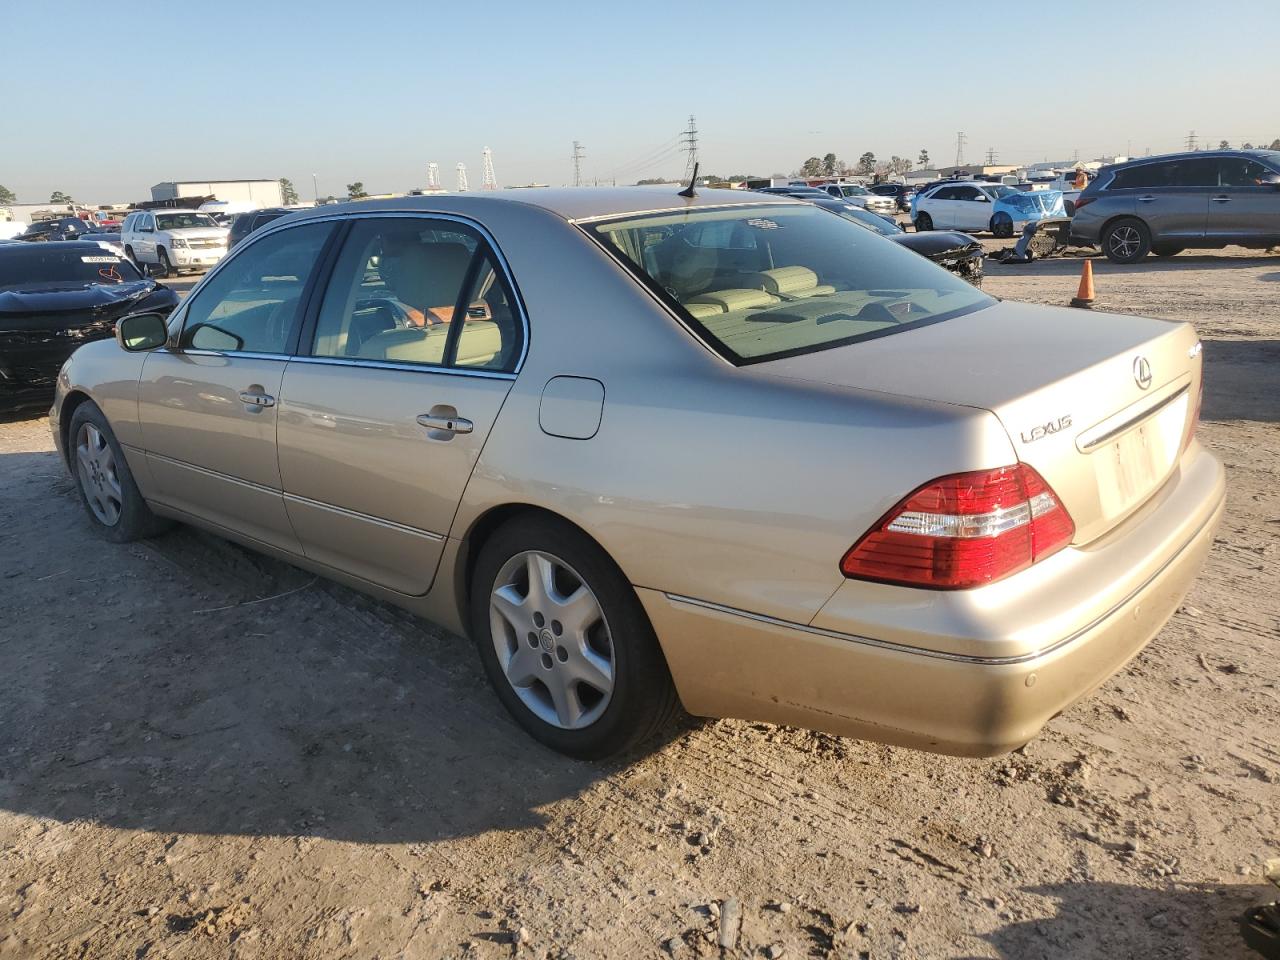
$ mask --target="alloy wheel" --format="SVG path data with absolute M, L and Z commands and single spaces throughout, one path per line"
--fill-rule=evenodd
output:
M 1118 258 L 1126 259 L 1135 256 L 1141 248 L 1142 238 L 1137 228 L 1130 225 L 1121 225 L 1112 230 L 1109 240 L 1111 252 Z
M 112 448 L 99 428 L 87 422 L 82 424 L 77 434 L 76 447 L 77 472 L 81 488 L 91 511 L 99 522 L 108 527 L 115 526 L 120 518 L 123 506 L 123 493 Z
M 542 551 L 525 551 L 512 556 L 501 568 L 493 584 L 490 600 L 491 634 L 499 665 L 508 683 L 526 707 L 544 722 L 562 729 L 582 729 L 598 720 L 609 704 L 614 689 L 616 662 L 612 637 L 599 600 L 580 575 L 561 559 Z

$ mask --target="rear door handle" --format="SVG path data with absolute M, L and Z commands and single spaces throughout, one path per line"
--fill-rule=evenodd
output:
M 1157 198 L 1152 195 L 1147 195 L 1136 198 L 1141 202 L 1149 202 L 1153 201 Z
M 276 401 L 274 397 L 268 394 L 245 391 L 239 392 L 239 399 L 244 403 L 248 405 L 260 407 L 270 407 L 274 406 Z
M 1216 196 L 1211 198 L 1213 202 L 1230 202 L 1232 198 L 1228 196 L 1222 195 L 1220 196 Z
M 429 414 L 423 414 L 416 417 L 417 423 L 429 429 L 444 431 L 455 434 L 468 434 L 474 431 L 474 424 L 471 420 L 457 416 L 441 416 Z

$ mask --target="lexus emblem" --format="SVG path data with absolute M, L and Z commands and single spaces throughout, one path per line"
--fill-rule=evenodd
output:
M 1137 356 L 1133 363 L 1133 374 L 1135 381 L 1140 388 L 1144 390 L 1148 389 L 1152 382 L 1152 370 L 1149 362 L 1144 356 Z

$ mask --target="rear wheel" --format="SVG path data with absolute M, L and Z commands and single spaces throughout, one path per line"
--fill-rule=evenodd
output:
M 997 214 L 991 219 L 990 228 L 993 236 L 999 238 L 1011 238 L 1014 234 L 1014 227 L 1012 219 L 1006 214 Z
M 90 400 L 76 408 L 69 427 L 71 465 L 76 477 L 79 495 L 96 531 L 106 539 L 115 542 L 127 542 L 151 536 L 163 531 L 169 524 L 152 513 L 137 488 L 126 460 L 102 411 Z
M 1186 248 L 1166 245 L 1152 245 L 1151 254 L 1162 257 L 1170 257 L 1182 252 Z
M 538 740 L 557 751 L 583 759 L 599 759 L 619 753 L 656 734 L 674 715 L 677 702 L 672 681 L 651 625 L 630 584 L 600 547 L 571 525 L 543 517 L 518 518 L 497 531 L 482 548 L 471 584 L 470 625 L 484 668 L 500 700 L 521 726 Z
M 132 263 L 137 264 L 137 259 L 131 246 L 132 245 L 126 245 L 124 249 L 127 257 Z
M 1144 258 L 1151 249 L 1151 241 L 1149 229 L 1143 222 L 1134 218 L 1123 218 L 1108 226 L 1102 235 L 1102 245 L 1104 253 L 1112 262 L 1124 264 L 1134 263 Z
M 917 215 L 915 222 L 915 229 L 919 232 L 929 231 L 933 229 L 933 223 L 930 215 L 922 212 Z

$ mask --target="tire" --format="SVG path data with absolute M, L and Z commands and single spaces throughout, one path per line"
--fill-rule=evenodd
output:
M 131 245 L 126 245 L 124 248 L 127 258 L 136 266 L 138 262 Z
M 497 530 L 481 549 L 472 578 L 469 608 L 471 632 L 489 680 L 506 709 L 531 736 L 552 749 L 578 759 L 596 760 L 622 753 L 657 734 L 674 717 L 678 703 L 670 674 L 653 630 L 634 590 L 607 554 L 587 536 L 568 524 L 546 516 L 518 517 Z
M 918 214 L 915 220 L 915 228 L 917 232 L 923 232 L 933 230 L 933 223 L 930 215 L 922 212 Z
M 1142 221 L 1135 218 L 1122 218 L 1109 225 L 1102 234 L 1101 243 L 1103 251 L 1110 261 L 1120 264 L 1128 264 L 1137 262 L 1143 259 L 1151 249 L 1150 231 Z
M 158 264 L 163 276 L 167 277 L 175 274 L 172 267 L 167 251 L 162 247 L 157 247 Z
M 1014 226 L 1012 220 L 1003 215 L 998 217 L 993 217 L 990 225 L 990 229 L 993 236 L 997 238 L 1011 238 L 1014 234 Z
M 110 542 L 123 543 L 154 536 L 168 528 L 170 523 L 154 515 L 139 492 L 123 453 L 104 414 L 93 401 L 84 401 L 74 412 L 68 429 L 68 455 L 70 466 L 82 504 L 96 532 Z
M 1151 253 L 1156 256 L 1163 257 L 1172 257 L 1182 252 L 1187 248 L 1165 245 L 1153 245 L 1151 249 Z

